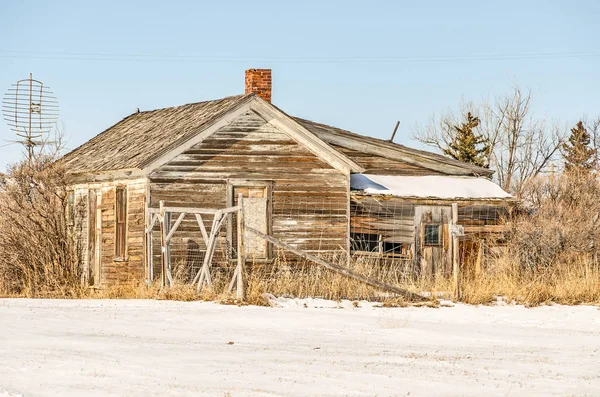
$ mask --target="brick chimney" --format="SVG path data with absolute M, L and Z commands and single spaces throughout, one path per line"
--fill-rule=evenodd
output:
M 254 93 L 266 101 L 271 102 L 272 80 L 271 73 L 271 69 L 248 69 L 245 73 L 245 94 Z

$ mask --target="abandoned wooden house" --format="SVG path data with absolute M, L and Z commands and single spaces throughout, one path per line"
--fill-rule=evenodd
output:
M 249 69 L 245 77 L 245 94 L 169 108 L 134 113 L 67 154 L 63 159 L 72 180 L 74 229 L 83 249 L 82 259 L 88 283 L 97 287 L 134 279 L 153 278 L 154 269 L 160 266 L 160 235 L 150 233 L 160 204 L 174 208 L 202 208 L 216 211 L 237 205 L 237 198 L 243 196 L 248 220 L 256 229 L 302 251 L 324 255 L 342 252 L 347 253 L 404 258 L 416 263 L 421 273 L 448 272 L 450 249 L 449 238 L 453 225 L 462 223 L 467 233 L 494 230 L 510 196 L 488 179 L 491 171 L 442 156 L 288 115 L 271 103 L 271 70 Z M 206 216 L 181 217 L 176 222 L 172 251 L 189 269 L 198 267 L 206 248 L 207 234 L 214 225 Z M 236 260 L 237 227 L 234 217 L 230 217 L 215 237 L 219 245 L 214 261 Z M 251 262 L 270 262 L 281 254 L 267 241 L 244 235 L 244 257 Z M 458 221 L 452 220 L 451 203 L 459 203 Z

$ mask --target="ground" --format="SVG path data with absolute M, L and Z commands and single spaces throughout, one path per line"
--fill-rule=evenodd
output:
M 374 304 L 315 300 L 277 299 L 282 307 L 227 306 L 214 303 L 129 300 L 50 300 L 0 299 L 0 396 L 248 396 L 354 395 L 359 396 L 600 396 L 600 309 L 589 306 L 548 306 L 533 308 L 507 305 L 479 307 L 463 305 L 438 308 L 377 308 Z

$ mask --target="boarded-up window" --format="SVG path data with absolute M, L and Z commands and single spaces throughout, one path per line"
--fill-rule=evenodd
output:
M 116 187 L 116 206 L 115 210 L 116 222 L 115 247 L 115 256 L 118 258 L 125 258 L 126 254 L 126 242 L 127 238 L 126 233 L 127 204 L 127 189 L 123 186 Z
M 69 191 L 67 196 L 66 205 L 66 209 L 67 225 L 69 226 L 73 226 L 75 222 L 75 207 L 74 203 L 75 197 L 74 191 Z

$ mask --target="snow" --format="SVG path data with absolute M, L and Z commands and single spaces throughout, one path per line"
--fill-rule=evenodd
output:
M 214 303 L 131 300 L 18 300 L 0 300 L 0 397 L 71 396 L 274 396 L 338 395 L 369 396 L 508 396 L 600 395 L 600 309 L 589 306 L 548 306 L 533 308 L 512 305 L 479 307 L 464 305 L 439 308 L 380 308 L 371 303 L 335 302 L 316 299 L 276 299 L 281 307 L 227 306 Z
M 362 190 L 368 194 L 390 195 L 400 197 L 409 197 L 443 199 L 504 199 L 513 197 L 499 186 L 490 180 L 483 178 L 433 175 L 427 176 L 396 176 L 361 174 L 352 174 L 351 179 L 351 189 Z

